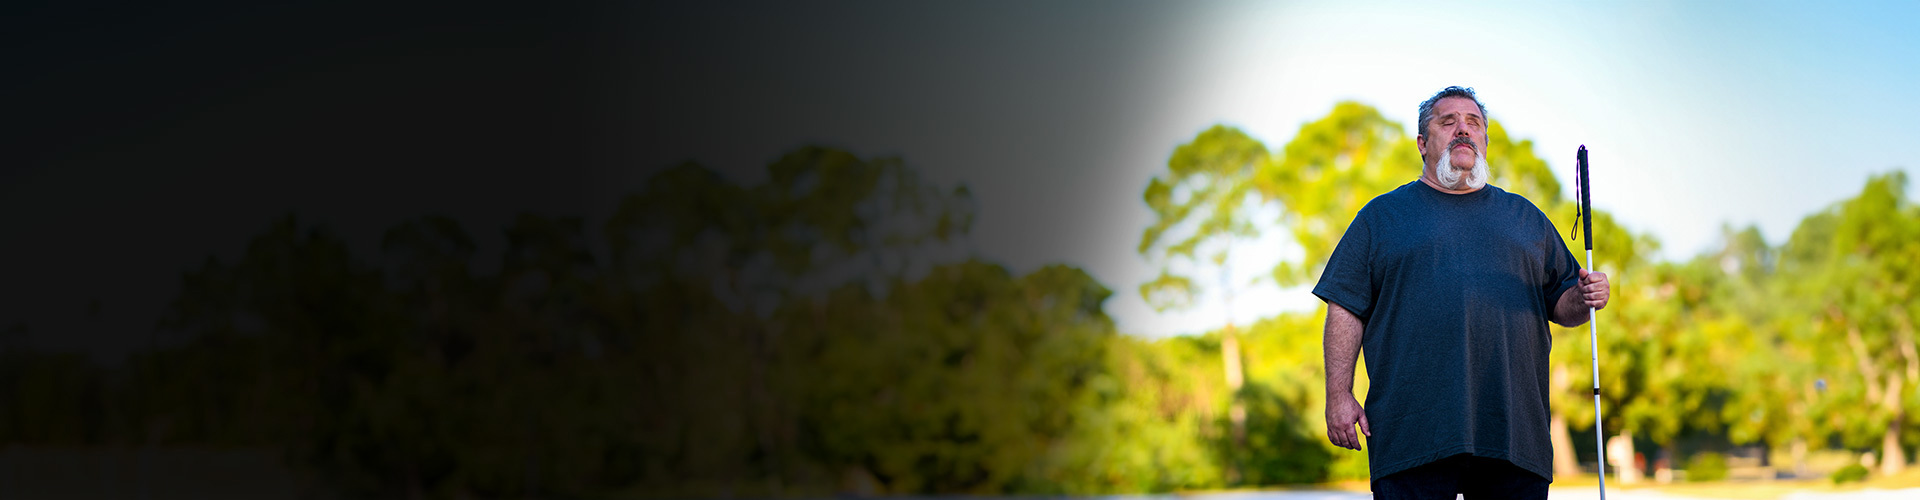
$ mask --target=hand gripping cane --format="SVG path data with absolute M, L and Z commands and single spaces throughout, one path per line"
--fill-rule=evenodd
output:
M 1583 144 L 1577 150 L 1576 172 L 1577 196 L 1577 209 L 1581 218 L 1576 229 L 1583 229 L 1583 238 L 1586 252 L 1586 263 L 1590 270 L 1594 264 L 1593 257 L 1593 238 L 1591 226 L 1591 192 L 1589 175 L 1588 152 Z M 1595 430 L 1598 461 L 1598 470 L 1600 500 L 1605 500 L 1606 449 L 1603 441 L 1601 406 L 1597 357 L 1597 311 L 1590 306 L 1589 314 L 1591 357 L 1593 369 L 1593 393 L 1595 413 Z

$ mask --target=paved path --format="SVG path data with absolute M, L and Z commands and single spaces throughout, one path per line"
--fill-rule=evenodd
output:
M 1849 492 L 1794 492 L 1781 496 L 1779 500 L 1920 500 L 1920 488 L 1897 490 L 1869 489 Z M 1606 497 L 1610 500 L 1713 500 L 1719 497 L 1667 494 L 1651 491 L 1610 491 Z M 1558 489 L 1550 490 L 1550 497 L 1554 500 L 1598 500 L 1599 496 L 1597 489 Z
M 1362 492 L 1330 491 L 1262 491 L 1258 492 L 1235 492 L 1182 495 L 1155 495 L 1099 497 L 1114 500 L 1365 500 L 1371 498 L 1371 493 Z M 1897 490 L 1870 489 L 1850 492 L 1795 492 L 1782 496 L 1780 500 L 1913 500 L 1920 499 L 1920 488 Z M 1610 500 L 1714 500 L 1709 496 L 1687 496 L 1667 494 L 1651 491 L 1610 491 L 1606 498 Z M 1599 500 L 1598 489 L 1589 488 L 1550 489 L 1549 497 L 1553 500 Z

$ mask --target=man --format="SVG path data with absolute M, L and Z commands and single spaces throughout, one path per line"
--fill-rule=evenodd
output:
M 1449 86 L 1420 105 L 1417 142 L 1424 166 L 1421 177 L 1370 201 L 1359 213 L 1338 244 L 1313 292 L 1328 304 L 1325 342 L 1328 438 L 1337 446 L 1361 450 L 1360 435 L 1366 435 L 1375 498 L 1528 498 L 1545 498 L 1551 478 L 1552 447 L 1549 438 L 1548 379 L 1549 321 L 1572 328 L 1589 320 L 1589 308 L 1605 308 L 1610 294 L 1606 274 L 1582 270 L 1546 216 L 1526 199 L 1488 184 L 1486 112 L 1471 89 Z M 1364 409 L 1352 394 L 1353 367 L 1364 348 L 1371 386 Z

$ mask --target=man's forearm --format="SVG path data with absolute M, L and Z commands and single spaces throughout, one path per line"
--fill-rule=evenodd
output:
M 1580 297 L 1580 287 L 1576 286 L 1567 289 L 1557 301 L 1551 318 L 1553 322 L 1564 327 L 1576 327 L 1589 321 L 1591 313 L 1590 307 Z
M 1324 362 L 1326 369 L 1326 390 L 1329 395 L 1342 394 L 1352 394 L 1355 367 L 1365 324 L 1350 312 L 1336 304 L 1328 301 L 1328 311 L 1323 340 L 1324 346 Z

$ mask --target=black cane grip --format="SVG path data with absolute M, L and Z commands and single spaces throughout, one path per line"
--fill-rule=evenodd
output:
M 1590 172 L 1588 160 L 1588 152 L 1584 145 L 1580 145 L 1577 151 L 1577 172 L 1579 197 L 1580 211 L 1582 215 L 1582 220 L 1585 249 L 1590 251 L 1593 247 L 1593 235 L 1591 225 L 1591 199 Z

